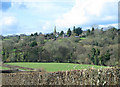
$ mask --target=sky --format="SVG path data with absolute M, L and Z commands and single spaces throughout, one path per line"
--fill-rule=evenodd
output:
M 66 32 L 68 29 L 69 28 L 73 29 L 73 26 L 80 27 L 82 27 L 83 30 L 90 29 L 91 29 L 92 26 L 98 25 L 100 27 L 98 28 L 104 27 L 113 26 L 117 28 L 118 26 L 118 1 L 120 0 L 28 0 L 9 0 L 5 2 L 1 1 L 0 2 L 0 34 L 4 35 L 21 34 L 29 34 L 37 32 L 48 33 L 50 33 L 54 31 L 54 27 L 56 26 L 57 31 L 61 32 L 60 31 L 62 30 Z

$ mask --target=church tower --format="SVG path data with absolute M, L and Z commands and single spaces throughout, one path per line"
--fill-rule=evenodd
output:
M 56 25 L 54 28 L 54 35 L 56 35 Z

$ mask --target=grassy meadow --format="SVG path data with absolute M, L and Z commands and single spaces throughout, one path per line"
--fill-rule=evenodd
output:
M 82 40 L 87 39 L 84 37 L 79 38 Z
M 4 63 L 7 64 L 17 66 L 19 66 L 24 67 L 37 69 L 42 68 L 46 70 L 48 72 L 64 71 L 69 70 L 74 70 L 85 69 L 92 68 L 92 67 L 97 69 L 102 68 L 108 68 L 104 66 L 91 65 L 83 64 L 79 64 L 65 63 L 37 63 L 31 62 L 33 63 L 27 62 L 19 62 L 17 63 Z
M 0 66 L 0 70 L 7 70 L 11 68 L 8 68 Z

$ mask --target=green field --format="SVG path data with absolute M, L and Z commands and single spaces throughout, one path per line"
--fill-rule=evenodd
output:
M 10 68 L 2 67 L 0 65 L 0 70 L 8 70 Z
M 82 39 L 82 40 L 87 38 L 84 37 L 79 38 Z
M 12 40 L 10 39 L 2 39 L 5 40 Z
M 108 68 L 104 66 L 91 65 L 83 64 L 79 64 L 65 63 L 32 63 L 26 62 L 22 63 L 24 62 L 20 62 L 18 63 L 4 63 L 7 64 L 18 66 L 31 68 L 38 69 L 36 68 L 40 69 L 38 68 L 43 68 L 48 72 L 64 71 L 69 70 L 76 70 L 83 69 L 87 69 L 92 67 L 97 69 L 102 68 Z

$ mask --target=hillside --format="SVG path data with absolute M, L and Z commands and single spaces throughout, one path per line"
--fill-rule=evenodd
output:
M 115 28 L 111 28 L 107 30 L 99 29 L 97 29 L 82 31 L 82 29 L 78 27 L 72 30 L 72 32 L 69 28 L 66 34 L 62 30 L 59 34 L 59 32 L 54 32 L 49 34 L 45 34 L 39 33 L 41 34 L 35 33 L 30 35 L 26 35 L 22 34 L 21 35 L 5 36 L 1 36 L 2 44 L 3 44 L 2 49 L 3 49 L 1 53 L 3 56 L 3 62 L 48 62 L 67 63 L 73 63 L 86 64 L 103 65 L 107 65 L 112 66 L 118 64 L 118 45 L 119 43 L 118 38 L 118 34 L 119 30 Z

